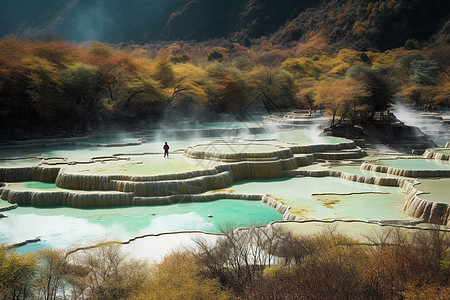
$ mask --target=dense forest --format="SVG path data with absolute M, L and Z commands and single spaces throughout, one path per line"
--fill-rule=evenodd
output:
M 148 261 L 139 261 L 126 256 L 116 242 L 103 243 L 93 247 L 78 248 L 70 251 L 66 250 L 45 249 L 37 253 L 20 255 L 5 248 L 0 248 L 0 297 L 4 299 L 203 299 L 420 299 L 447 299 L 449 294 L 450 262 L 449 250 L 450 242 L 448 233 L 434 229 L 412 231 L 393 227 L 377 231 L 367 237 L 366 243 L 342 235 L 331 225 L 322 234 L 297 236 L 276 228 L 268 231 L 258 227 L 228 232 L 214 243 L 197 239 L 198 250 L 184 250 L 167 255 L 160 263 L 150 265 Z
M 238 43 L 231 43 L 226 47 L 211 46 L 207 44 L 181 42 L 164 45 L 156 44 L 115 47 L 97 41 L 84 45 L 76 45 L 61 41 L 48 42 L 11 39 L 0 40 L 0 113 L 6 138 L 31 138 L 35 132 L 44 132 L 48 135 L 65 135 L 84 132 L 87 128 L 109 123 L 134 123 L 152 116 L 160 116 L 171 109 L 187 116 L 203 115 L 216 119 L 216 113 L 238 114 L 244 112 L 246 107 L 258 101 L 272 104 L 271 108 L 327 109 L 335 122 L 364 120 L 383 110 L 395 99 L 402 99 L 418 108 L 448 109 L 450 105 L 449 44 L 423 48 L 417 40 L 407 40 L 404 46 L 382 52 L 360 51 L 337 47 L 330 43 L 322 29 L 288 46 L 282 46 L 262 37 L 256 45 L 246 47 Z
M 195 0 L 146 1 L 135 0 L 125 5 L 123 1 L 54 0 L 45 2 L 22 0 L 0 2 L 0 34 L 5 36 L 0 42 L 0 113 L 2 124 L 0 139 L 4 140 L 73 135 L 94 128 L 115 124 L 131 126 L 153 117 L 159 118 L 171 112 L 179 117 L 188 116 L 216 119 L 224 112 L 244 119 L 246 108 L 264 103 L 266 109 L 326 109 L 333 118 L 332 125 L 346 122 L 357 123 L 371 118 L 379 111 L 387 109 L 390 102 L 401 99 L 420 109 L 448 109 L 450 105 L 449 62 L 449 1 L 436 1 L 429 3 L 422 0 L 336 1 L 263 1 L 259 0 L 229 1 L 225 7 L 217 1 Z M 75 36 L 81 31 L 85 36 Z

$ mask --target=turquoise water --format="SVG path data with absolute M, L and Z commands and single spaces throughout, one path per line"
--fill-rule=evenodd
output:
M 153 233 L 187 230 L 199 230 L 217 233 L 228 226 L 237 227 L 243 227 L 266 224 L 276 220 L 282 220 L 282 215 L 266 204 L 259 201 L 252 201 L 224 199 L 215 201 L 199 203 L 187 203 L 168 205 L 129 207 L 98 209 L 54 208 L 44 208 L 20 207 L 5 214 L 9 217 L 0 221 L 0 243 L 12 244 L 41 236 L 41 242 L 21 247 L 19 251 L 34 251 L 48 247 L 60 247 L 81 245 L 97 239 L 118 240 L 124 241 L 136 236 Z
M 45 183 L 37 181 L 32 181 L 28 182 L 24 182 L 22 183 L 25 188 L 34 189 L 57 189 L 56 184 L 52 183 Z
M 250 138 L 269 138 L 274 139 L 278 138 L 284 142 L 295 143 L 302 145 L 348 142 L 348 140 L 333 137 L 319 136 L 320 130 L 314 129 L 315 125 L 309 128 L 281 130 L 274 126 L 270 126 L 265 123 L 253 122 L 218 122 L 205 125 L 191 125 L 181 126 L 185 131 L 190 133 L 190 136 L 181 138 L 176 136 L 177 127 L 163 128 L 161 130 L 149 131 L 147 141 L 140 145 L 113 147 L 101 147 L 91 146 L 88 144 L 101 144 L 134 143 L 138 141 L 139 132 L 131 133 L 119 133 L 117 134 L 105 133 L 104 136 L 99 135 L 85 140 L 78 141 L 74 141 L 72 145 L 63 145 L 49 144 L 48 146 L 36 145 L 29 146 L 16 149 L 0 149 L 0 158 L 12 158 L 33 156 L 36 157 L 65 157 L 71 160 L 88 160 L 93 157 L 104 156 L 120 153 L 140 153 L 145 152 L 162 153 L 162 146 L 166 140 L 169 143 L 171 151 L 178 149 L 183 149 L 187 147 L 210 142 L 216 139 L 232 139 L 237 137 Z M 263 126 L 267 133 L 254 135 L 244 130 L 240 133 L 236 135 L 224 129 L 242 128 L 241 129 L 251 128 Z M 208 136 L 211 132 L 207 134 L 202 133 L 201 129 L 219 129 L 214 136 Z M 39 160 L 27 162 L 32 165 L 37 164 Z M 0 167 L 9 163 L 0 161 Z M 223 133 L 219 130 L 223 128 Z
M 381 160 L 377 161 L 377 163 L 388 166 L 400 169 L 409 170 L 450 170 L 450 163 L 449 161 L 430 159 L 393 159 L 391 160 Z
M 0 243 L 12 244 L 39 237 L 42 241 L 19 248 L 21 252 L 37 250 L 48 247 L 75 247 L 79 245 L 92 244 L 99 240 L 127 240 L 136 236 L 154 233 L 188 230 L 199 230 L 211 232 L 218 232 L 229 224 L 235 227 L 243 227 L 266 224 L 276 220 L 282 220 L 282 215 L 267 205 L 258 201 L 230 200 L 225 199 L 211 202 L 175 204 L 162 206 L 128 207 L 94 209 L 21 207 L 4 213 L 8 218 L 0 220 Z M 161 131 L 148 131 L 141 133 L 119 134 L 107 134 L 103 137 L 97 137 L 72 145 L 33 146 L 17 149 L 0 149 L 0 157 L 23 157 L 27 156 L 50 157 L 67 157 L 69 161 L 74 160 L 86 161 L 96 156 L 110 156 L 114 154 L 145 153 L 156 153 L 161 155 L 145 156 L 132 156 L 129 161 L 67 166 L 67 170 L 80 167 L 82 171 L 91 170 L 100 165 L 95 171 L 102 174 L 112 172 L 149 175 L 153 169 L 161 173 L 163 168 L 167 168 L 168 172 L 190 170 L 189 160 L 179 155 L 171 155 L 170 160 L 163 160 L 162 155 L 162 146 L 166 140 L 171 148 L 171 152 L 191 146 L 208 143 L 218 139 L 233 139 L 233 128 L 250 128 L 264 126 L 259 123 L 224 122 L 204 125 L 180 126 L 185 132 L 191 131 L 192 135 L 185 138 L 177 138 L 176 127 L 165 128 Z M 404 196 L 400 188 L 368 185 L 331 177 L 319 178 L 305 178 L 261 180 L 240 182 L 229 188 L 243 193 L 270 194 L 291 207 L 293 212 L 310 219 L 349 218 L 354 219 L 410 219 L 403 215 Z M 348 142 L 346 139 L 318 136 L 319 130 L 310 130 L 315 126 L 293 129 L 279 130 L 273 126 L 265 127 L 267 132 L 252 136 L 249 130 L 240 130 L 239 137 L 277 139 L 286 142 L 303 145 Z M 92 143 L 121 143 L 138 142 L 138 136 L 147 136 L 147 142 L 141 145 L 117 147 L 95 147 L 87 144 Z M 38 182 L 17 183 L 20 189 L 55 189 L 55 185 Z M 220 129 L 215 132 L 216 137 L 206 137 L 201 129 Z M 14 161 L 14 164 L 38 164 L 40 160 Z M 340 195 L 333 196 L 312 197 L 312 193 L 335 193 Z M 349 166 L 348 171 L 365 174 L 357 168 Z M 0 167 L 4 164 L 13 163 L 0 161 Z M 203 166 L 202 161 L 194 161 Z M 153 248 L 161 247 L 158 243 Z M 359 194 L 345 195 L 354 192 Z M 0 201 L 0 205 L 7 202 Z

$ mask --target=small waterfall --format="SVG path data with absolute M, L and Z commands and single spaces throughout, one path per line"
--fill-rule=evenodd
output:
M 446 160 L 450 160 L 450 153 L 446 153 L 440 152 L 439 153 L 440 149 L 435 149 L 435 148 L 433 149 L 427 149 L 423 155 L 423 157 L 427 159 Z M 450 147 L 443 148 L 446 149 L 450 148 Z
M 415 178 L 422 177 L 450 177 L 450 170 L 408 170 L 396 168 L 388 166 L 381 165 L 375 164 L 369 162 L 365 162 L 361 165 L 361 169 L 373 172 L 377 172 L 395 175 L 396 176 Z
M 416 126 L 431 139 L 434 143 L 440 147 L 444 147 L 445 144 L 450 141 L 450 127 L 448 124 L 444 123 L 442 117 L 437 113 L 422 113 L 418 111 L 411 109 L 400 103 L 396 103 L 393 107 L 392 111 L 393 111 L 397 118 L 409 126 Z
M 366 176 L 346 173 L 341 171 L 333 170 L 305 171 L 305 170 L 289 170 L 283 171 L 283 175 L 287 177 L 305 176 L 318 177 L 325 177 L 329 176 L 342 178 L 351 181 L 384 186 L 396 186 L 402 188 L 406 194 L 406 200 L 404 204 L 404 212 L 408 215 L 415 218 L 421 219 L 425 222 L 443 225 L 450 226 L 450 205 L 446 203 L 440 203 L 427 201 L 420 198 L 421 191 L 417 190 L 414 186 L 416 182 L 411 179 L 395 178 L 386 178 Z
M 220 189 L 230 185 L 234 182 L 232 172 L 226 171 L 214 175 L 197 177 L 183 180 L 178 180 L 141 182 L 113 180 L 111 183 L 114 189 L 123 192 L 131 192 L 138 196 L 165 196 L 175 194 L 198 194 L 203 193 L 209 190 Z
M 12 182 L 35 181 L 39 181 L 47 183 L 54 183 L 61 168 L 57 167 L 39 166 L 33 166 L 31 167 L 22 167 L 4 168 L 0 168 L 0 182 Z

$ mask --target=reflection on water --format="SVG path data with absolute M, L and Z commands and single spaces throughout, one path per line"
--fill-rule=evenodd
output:
M 0 221 L 0 243 L 11 244 L 40 237 L 42 241 L 19 248 L 21 252 L 32 251 L 48 247 L 63 247 L 91 243 L 101 239 L 125 241 L 136 236 L 153 233 L 188 230 L 199 230 L 218 233 L 229 224 L 239 228 L 283 219 L 282 215 L 259 201 L 229 200 L 225 199 L 203 203 L 189 203 L 158 206 L 108 208 L 93 209 L 20 207 L 4 214 L 9 217 Z M 266 143 L 272 145 L 245 146 L 246 151 L 252 150 L 261 152 L 273 149 L 275 138 L 283 142 L 302 145 L 323 144 L 335 144 L 349 141 L 339 138 L 318 136 L 317 124 L 304 124 L 300 127 L 282 130 L 260 122 L 224 122 L 202 125 L 175 126 L 163 127 L 159 130 L 90 138 L 70 145 L 31 146 L 18 149 L 0 149 L 0 158 L 33 156 L 40 157 L 65 157 L 69 160 L 87 161 L 94 157 L 107 156 L 120 153 L 152 153 L 156 155 L 132 156 L 126 161 L 65 166 L 67 172 L 109 174 L 148 175 L 190 171 L 212 167 L 215 163 L 190 159 L 181 155 L 171 155 L 169 159 L 162 159 L 162 146 L 165 141 L 169 143 L 171 151 L 223 139 L 241 138 L 256 139 L 272 139 Z M 292 207 L 291 211 L 310 219 L 329 219 L 340 218 L 369 220 L 412 219 L 402 214 L 405 196 L 400 188 L 364 184 L 331 177 L 319 178 L 305 177 L 301 178 L 243 181 L 229 187 L 237 193 L 268 194 Z M 334 168 L 353 174 L 388 177 L 392 175 L 359 170 L 359 166 L 342 166 Z M 424 164 L 428 167 L 438 164 L 422 160 L 396 160 L 391 162 L 417 168 Z M 15 184 L 25 189 L 53 189 L 56 185 L 34 182 Z M 13 161 L 0 161 L 0 166 L 37 165 L 40 160 L 30 159 Z M 97 147 L 91 144 L 133 143 L 133 145 Z M 238 152 L 243 151 L 239 147 L 227 149 Z M 264 129 L 252 133 L 253 128 Z M 1 200 L 0 205 L 8 205 Z M 152 245 L 156 249 L 162 245 Z
M 219 232 L 229 224 L 235 227 L 242 227 L 266 224 L 276 220 L 282 220 L 282 216 L 267 205 L 259 201 L 230 200 L 225 199 L 203 203 L 187 203 L 172 205 L 94 209 L 60 208 L 43 208 L 21 207 L 8 213 L 8 218 L 0 221 L 0 243 L 11 244 L 38 237 L 43 241 L 37 244 L 32 244 L 20 248 L 21 251 L 31 251 L 41 248 L 74 245 L 101 238 L 124 241 L 136 236 L 152 233 L 187 230 L 200 230 L 210 232 Z

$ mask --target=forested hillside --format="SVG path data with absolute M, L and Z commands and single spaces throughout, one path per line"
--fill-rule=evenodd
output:
M 254 38 L 273 33 L 288 20 L 292 19 L 307 8 L 316 6 L 321 0 L 306 0 L 302 1 L 284 0 L 279 1 L 271 0 L 266 1 L 258 0 L 231 0 L 227 1 L 217 0 L 132 0 L 128 1 L 116 0 L 52 0 L 48 1 L 40 0 L 19 0 L 17 1 L 3 1 L 0 5 L 0 35 L 14 34 L 20 36 L 39 38 L 51 34 L 59 35 L 65 40 L 75 41 L 98 40 L 114 43 L 131 41 L 138 42 L 151 42 L 159 40 L 192 40 L 201 41 L 218 38 L 229 38 L 238 33 L 239 38 L 247 36 Z
M 417 41 L 409 40 L 404 47 L 382 52 L 362 52 L 349 49 L 338 49 L 329 43 L 324 33 L 319 32 L 303 42 L 297 42 L 289 47 L 282 47 L 264 39 L 250 48 L 234 43 L 225 48 L 193 43 L 174 43 L 167 46 L 153 45 L 123 47 L 121 51 L 98 41 L 85 46 L 73 45 L 66 42 L 33 42 L 8 39 L 0 40 L 0 113 L 6 138 L 30 138 L 37 132 L 44 132 L 48 135 L 67 135 L 84 132 L 88 126 L 93 127 L 110 122 L 132 124 L 151 116 L 160 116 L 165 112 L 178 109 L 178 116 L 207 116 L 216 120 L 216 113 L 238 114 L 253 101 L 270 103 L 279 108 L 326 109 L 333 117 L 333 122 L 337 123 L 345 121 L 358 122 L 369 119 L 378 111 L 386 109 L 389 102 L 396 98 L 403 99 L 419 108 L 450 108 L 449 44 L 421 50 Z
M 112 43 L 146 43 L 160 41 L 204 41 L 214 39 L 223 39 L 247 45 L 262 36 L 269 37 L 275 43 L 284 45 L 302 38 L 311 31 L 324 30 L 331 43 L 341 47 L 363 50 L 384 50 L 403 45 L 406 40 L 413 39 L 425 44 L 438 39 L 442 42 L 448 42 L 450 3 L 444 0 L 429 1 L 423 0 L 357 0 L 342 1 L 338 0 L 225 0 L 129 0 L 18 0 L 17 1 L 0 1 L 0 36 L 13 35 L 24 38 L 46 40 L 59 38 L 75 42 L 96 40 Z
M 326 109 L 333 117 L 333 124 L 348 121 L 355 123 L 369 119 L 395 99 L 403 99 L 420 108 L 449 108 L 450 94 L 449 1 L 400 0 L 356 1 L 231 0 L 226 2 L 215 0 L 171 0 L 165 1 L 143 0 L 122 1 L 116 0 L 57 0 L 41 1 L 19 0 L 0 2 L 0 32 L 7 36 L 0 40 L 0 110 L 4 139 L 36 137 L 39 132 L 48 135 L 68 135 L 85 131 L 89 128 L 114 122 L 132 124 L 152 116 L 160 116 L 168 111 L 177 111 L 181 115 L 203 115 L 214 119 L 216 113 L 235 113 L 255 102 L 269 103 L 274 108 Z
M 426 43 L 434 35 L 441 31 L 439 35 L 433 37 L 433 42 L 450 43 L 449 25 L 450 7 L 450 1 L 432 1 L 412 0 L 408 1 L 400 0 L 380 0 L 376 1 L 364 0 L 351 0 L 347 1 L 332 0 L 324 1 L 320 7 L 300 13 L 296 18 L 288 23 L 272 36 L 272 40 L 277 43 L 288 43 L 299 38 L 306 32 L 323 29 L 331 43 L 339 47 L 344 47 L 362 50 L 366 49 L 379 50 L 385 50 L 401 46 L 409 39 L 414 39 Z

